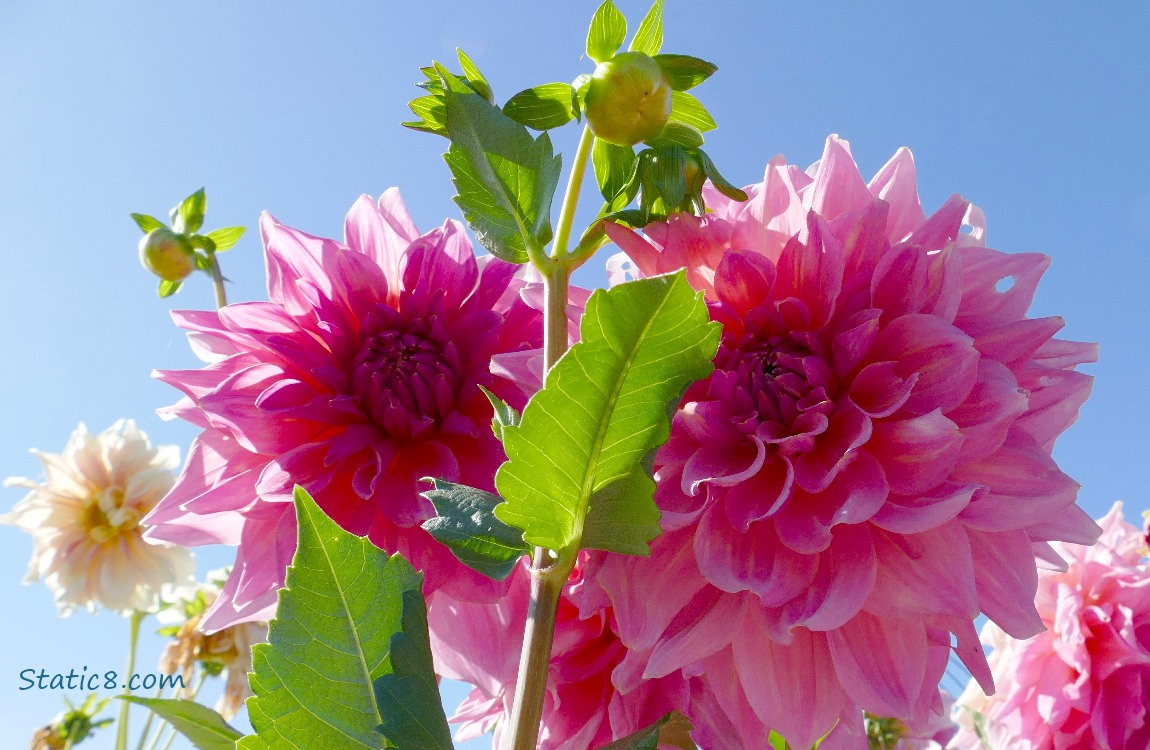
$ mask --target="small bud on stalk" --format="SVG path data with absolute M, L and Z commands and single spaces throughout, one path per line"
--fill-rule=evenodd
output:
M 585 101 L 585 113 L 592 132 L 599 138 L 615 145 L 630 146 L 658 135 L 668 120 L 672 109 L 672 88 L 656 61 L 650 56 L 640 52 L 623 52 L 597 66 L 591 78 Z
M 139 245 L 140 260 L 144 267 L 164 280 L 174 282 L 181 281 L 189 276 L 196 268 L 195 254 L 189 242 L 181 235 L 167 228 L 161 227 L 152 230 L 141 239 Z

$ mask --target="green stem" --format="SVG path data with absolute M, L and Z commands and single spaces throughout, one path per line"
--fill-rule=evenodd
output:
M 558 602 L 563 588 L 574 565 L 575 556 L 560 561 L 552 560 L 550 551 L 536 547 L 530 571 L 531 578 L 530 601 L 510 723 L 513 729 L 504 750 L 536 750 L 547 684 Z
M 505 750 L 535 750 L 539 731 L 546 691 L 558 602 L 575 562 L 575 554 L 556 559 L 548 549 L 536 548 L 532 557 L 530 600 L 510 724 L 512 729 L 506 741 Z M 534 262 L 544 280 L 544 377 L 568 348 L 568 325 L 566 313 L 571 266 L 559 260 L 566 254 L 575 212 L 595 137 L 585 125 L 578 147 L 562 205 L 552 253 L 547 262 Z
M 222 308 L 228 304 L 224 284 L 224 280 L 219 262 L 215 253 L 209 253 L 209 257 L 211 262 L 211 275 L 214 287 L 217 308 Z
M 585 125 L 575 156 L 564 199 L 560 212 L 557 230 L 553 247 L 552 257 L 559 258 L 566 254 L 576 207 L 584 178 L 587 162 L 591 153 L 595 137 L 591 131 L 589 125 Z
M 130 695 L 129 684 L 135 668 L 136 654 L 139 636 L 140 625 L 146 613 L 135 611 L 130 615 L 130 644 L 123 691 L 122 695 Z M 118 720 L 116 750 L 127 750 L 128 742 L 128 721 L 130 704 L 126 701 L 122 701 Z

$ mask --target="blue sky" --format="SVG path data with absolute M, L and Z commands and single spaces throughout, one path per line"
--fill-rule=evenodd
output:
M 530 85 L 571 79 L 594 66 L 581 55 L 593 2 L 388 3 L 218 2 L 183 3 L 11 1 L 0 4 L 0 258 L 4 258 L 4 294 L 0 296 L 0 341 L 6 356 L 0 397 L 0 477 L 39 474 L 29 447 L 58 452 L 79 420 L 99 432 L 121 417 L 133 417 L 156 441 L 187 446 L 195 433 L 189 425 L 160 422 L 153 410 L 175 400 L 175 391 L 150 379 L 150 370 L 197 365 L 166 310 L 212 306 L 210 285 L 201 277 L 169 302 L 156 299 L 153 279 L 138 264 L 132 210 L 159 215 L 200 185 L 209 189 L 208 227 L 246 224 L 253 232 L 222 258 L 234 301 L 265 299 L 262 255 L 254 228 L 261 210 L 313 234 L 340 237 L 344 214 L 358 196 L 399 185 L 421 230 L 457 216 L 441 139 L 401 128 L 422 64 L 452 60 L 459 45 L 480 65 L 501 100 Z M 668 0 L 665 49 L 715 61 L 720 73 L 696 91 L 721 126 L 708 137 L 708 151 L 733 183 L 757 182 L 768 159 L 777 152 L 804 166 L 819 157 L 827 133 L 842 134 L 868 177 L 902 144 L 915 151 L 924 206 L 931 211 L 956 191 L 986 210 L 989 245 L 1005 251 L 1043 251 L 1054 258 L 1030 314 L 1065 316 L 1064 338 L 1101 342 L 1094 394 L 1055 452 L 1064 469 L 1083 485 L 1079 502 L 1097 517 L 1119 498 L 1131 513 L 1148 507 L 1147 394 L 1150 246 L 1150 155 L 1143 130 L 1150 121 L 1150 59 L 1143 34 L 1150 16 L 1142 3 L 820 3 L 726 2 L 699 16 L 700 4 Z M 120 669 L 127 623 L 106 613 L 58 619 L 45 587 L 19 585 L 32 546 L 26 534 L 0 527 L 0 596 L 7 614 L 0 626 L 0 740 L 18 747 L 63 705 L 59 693 L 18 690 L 20 669 Z M 579 132 L 571 125 L 554 136 L 568 162 Z M 201 570 L 227 563 L 230 549 L 201 553 Z M 645 0 L 618 0 L 634 26 L 645 10 Z M 154 663 L 161 641 L 147 640 L 141 670 Z M 22 496 L 16 489 L 0 489 L 0 513 Z M 579 278 L 587 286 L 601 283 L 600 265 Z M 597 207 L 587 199 L 581 217 L 588 220 Z M 111 747 L 109 736 L 86 747 Z

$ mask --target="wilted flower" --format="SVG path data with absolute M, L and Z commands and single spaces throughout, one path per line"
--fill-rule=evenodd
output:
M 623 663 L 628 652 L 615 634 L 610 609 L 581 620 L 576 603 L 583 584 L 583 567 L 578 565 L 559 602 L 538 746 L 539 750 L 583 750 L 604 745 L 654 723 L 671 709 L 685 709 L 689 695 L 687 680 L 677 674 L 650 681 L 624 696 L 613 687 L 612 671 Z M 476 686 L 449 721 L 462 725 L 455 737 L 461 742 L 494 730 L 493 747 L 503 747 L 503 736 L 511 716 L 529 600 L 529 580 L 523 565 L 513 574 L 507 595 L 495 604 L 463 602 L 441 594 L 431 601 L 428 614 L 431 640 L 437 675 L 470 683 Z
M 378 547 L 402 554 L 424 573 L 427 592 L 446 586 L 462 597 L 491 596 L 499 587 L 463 566 L 418 525 L 435 511 L 420 494 L 419 479 L 428 475 L 490 490 L 504 454 L 490 427 L 492 409 L 479 385 L 520 407 L 525 398 L 516 385 L 489 372 L 493 355 L 541 346 L 540 316 L 519 298 L 515 266 L 489 257 L 476 260 L 462 226 L 453 221 L 420 236 L 394 188 L 374 203 L 364 195 L 350 211 L 345 224 L 345 243 L 310 236 L 264 216 L 261 222 L 268 272 L 269 302 L 236 303 L 212 312 L 176 312 L 176 323 L 190 331 L 193 347 L 210 363 L 201 370 L 161 371 L 156 375 L 188 396 L 170 411 L 203 428 L 175 487 L 149 519 L 154 537 L 190 545 L 222 543 L 239 545 L 234 571 L 202 626 L 211 631 L 242 621 L 269 620 L 297 539 L 291 495 L 296 483 L 310 492 L 324 511 L 350 533 L 368 536 Z
M 1144 750 L 1150 746 L 1150 563 L 1143 554 L 1145 541 L 1141 531 L 1123 519 L 1122 503 L 1116 503 L 1101 521 L 1102 535 L 1095 546 L 1057 545 L 1057 549 L 1070 563 L 1066 571 L 1040 571 L 1036 604 L 1046 631 L 1028 640 L 1015 640 L 991 622 L 983 630 L 983 641 L 994 649 L 990 657 L 997 692 L 989 699 L 973 682 L 957 702 L 956 716 L 963 728 L 950 747 L 981 748 L 979 730 L 989 738 L 990 750 L 1061 750 L 1066 747 L 1105 750 Z
M 928 219 L 918 201 L 912 157 L 901 149 L 869 184 L 862 179 L 845 142 L 831 136 L 821 161 L 806 173 L 775 158 L 746 203 L 734 203 L 712 190 L 705 195 L 712 212 L 703 217 L 680 215 L 645 229 L 646 238 L 613 225 L 608 231 L 643 275 L 684 267 L 725 329 L 713 376 L 689 389 L 655 465 L 664 531 L 647 559 L 608 556 L 594 580 L 604 589 L 627 647 L 651 655 L 636 676 L 657 677 L 679 670 L 701 673 L 719 699 L 717 709 L 751 741 L 773 727 L 795 747 L 807 747 L 838 722 L 859 724 L 862 710 L 919 723 L 944 712 L 937 687 L 956 636 L 958 656 L 989 690 L 992 682 L 972 622 L 980 611 L 1020 638 L 1043 629 L 1032 600 L 1037 583 L 1034 555 L 1057 562 L 1049 540 L 1091 543 L 1099 530 L 1074 503 L 1079 486 L 1051 460 L 1051 447 L 1090 392 L 1091 378 L 1072 369 L 1095 358 L 1096 346 L 1056 340 L 1063 319 L 1024 316 L 1049 259 L 1039 254 L 1009 255 L 984 247 L 982 213 L 955 195 Z M 616 281 L 622 267 L 617 257 L 609 267 Z
M 200 627 L 204 614 L 217 598 L 227 575 L 226 569 L 209 573 L 207 582 L 176 588 L 165 598 L 165 606 L 156 616 L 165 626 L 159 633 L 173 637 L 161 656 L 159 667 L 164 674 L 182 674 L 185 689 L 192 686 L 197 666 L 208 674 L 215 676 L 225 673 L 225 689 L 215 708 L 228 720 L 237 713 L 251 693 L 247 674 L 252 668 L 252 646 L 267 640 L 268 624 L 261 622 L 243 622 L 206 635 Z
M 176 446 L 153 446 L 132 420 L 121 420 L 95 437 L 81 423 L 72 434 L 62 454 L 33 451 L 44 466 L 43 482 L 20 477 L 6 479 L 5 485 L 27 488 L 30 492 L 0 522 L 18 526 L 33 535 L 34 548 L 25 583 L 43 580 L 53 594 L 60 613 L 67 616 L 78 605 L 94 613 L 100 606 L 122 613 L 151 610 L 163 585 L 189 581 L 194 567 L 190 553 L 181 547 L 144 540 L 141 520 L 172 486 L 179 453 Z

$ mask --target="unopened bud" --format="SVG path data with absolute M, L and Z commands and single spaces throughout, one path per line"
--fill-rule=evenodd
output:
M 161 227 L 151 231 L 140 240 L 139 247 L 140 260 L 144 267 L 162 279 L 173 282 L 181 281 L 190 275 L 196 268 L 195 255 L 190 243 L 181 235 L 169 229 Z
M 615 145 L 630 146 L 658 135 L 669 118 L 672 106 L 672 89 L 657 62 L 651 56 L 638 52 L 623 52 L 597 66 L 590 81 L 585 101 L 585 113 L 592 132 L 599 138 Z

